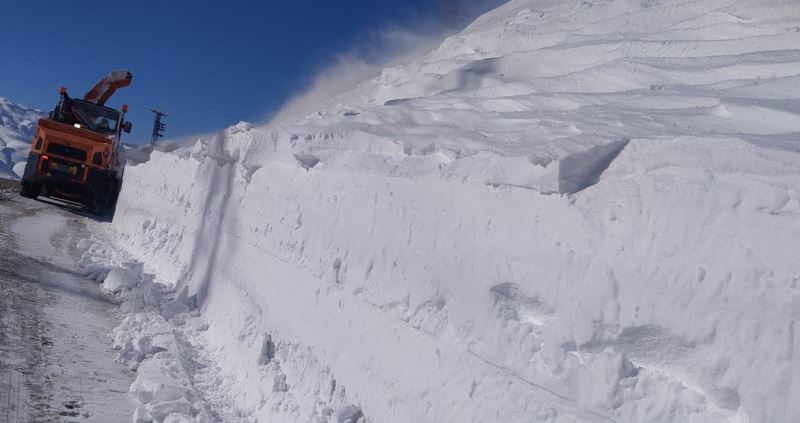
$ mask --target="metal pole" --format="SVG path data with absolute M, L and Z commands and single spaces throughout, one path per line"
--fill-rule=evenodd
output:
M 154 121 L 153 130 L 150 143 L 153 146 L 155 146 L 160 138 L 164 136 L 164 133 L 167 125 L 161 122 L 161 118 L 169 115 L 165 112 L 155 108 L 149 110 L 155 114 Z

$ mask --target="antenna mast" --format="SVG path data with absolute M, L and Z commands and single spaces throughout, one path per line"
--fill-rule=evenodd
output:
M 166 124 L 162 123 L 161 118 L 169 115 L 165 112 L 155 108 L 149 110 L 155 114 L 152 134 L 150 143 L 153 147 L 157 144 L 158 140 L 164 136 L 164 132 L 166 128 Z

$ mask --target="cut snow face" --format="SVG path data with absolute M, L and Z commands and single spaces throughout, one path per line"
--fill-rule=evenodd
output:
M 794 2 L 736 0 L 571 2 L 514 0 L 485 15 L 431 53 L 405 65 L 393 67 L 330 100 L 312 114 L 263 128 L 241 123 L 184 151 L 153 152 L 148 162 L 128 169 L 113 223 L 120 245 L 180 299 L 181 308 L 160 310 L 160 320 L 198 313 L 209 327 L 195 339 L 218 376 L 205 387 L 247 421 L 372 421 L 723 422 L 794 422 L 800 414 L 798 303 L 800 281 L 796 253 L 800 240 L 800 78 L 800 6 Z M 133 389 L 151 402 L 155 399 L 144 380 Z
M 22 175 L 31 145 L 31 140 L 34 134 L 36 122 L 43 116 L 43 112 L 12 103 L 0 96 L 0 178 L 19 179 Z

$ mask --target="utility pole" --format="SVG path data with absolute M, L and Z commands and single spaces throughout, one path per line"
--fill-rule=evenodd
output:
M 155 114 L 154 121 L 153 130 L 150 145 L 155 146 L 158 141 L 158 139 L 164 136 L 164 132 L 166 128 L 166 124 L 161 122 L 162 117 L 166 117 L 167 113 L 158 109 L 153 108 L 149 110 Z

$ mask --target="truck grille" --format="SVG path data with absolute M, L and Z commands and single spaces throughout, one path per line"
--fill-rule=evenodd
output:
M 59 180 L 70 180 L 79 181 L 82 179 L 85 167 L 83 164 L 74 163 L 64 160 L 56 159 L 51 157 L 46 160 L 43 160 L 42 167 L 42 171 Z
M 47 148 L 47 152 L 53 154 L 73 159 L 82 162 L 86 160 L 86 151 L 75 148 L 61 144 L 55 143 L 50 143 Z

